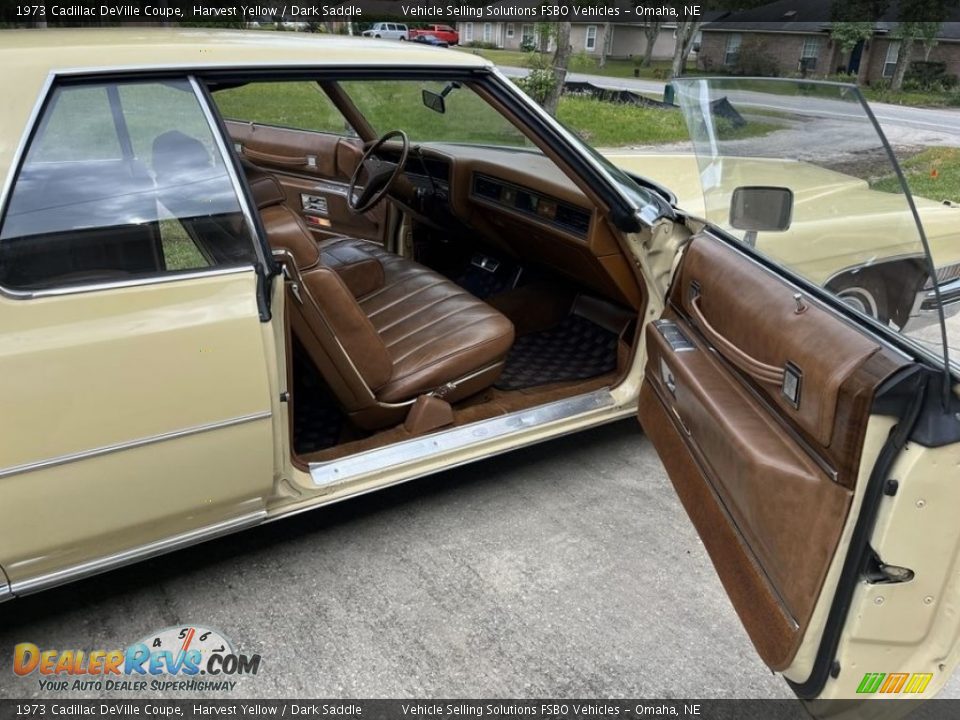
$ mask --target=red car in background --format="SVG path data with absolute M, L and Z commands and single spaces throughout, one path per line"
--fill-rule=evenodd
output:
M 432 35 L 450 45 L 455 45 L 459 43 L 459 33 L 452 27 L 448 25 L 428 25 L 418 28 L 410 28 L 408 32 L 408 39 L 413 40 L 419 36 L 424 35 Z

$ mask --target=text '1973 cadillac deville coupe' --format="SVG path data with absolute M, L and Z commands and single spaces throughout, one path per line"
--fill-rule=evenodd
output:
M 864 671 L 921 673 L 925 698 L 939 690 L 960 658 L 960 524 L 960 402 L 945 340 L 951 281 L 930 257 L 955 209 L 912 198 L 902 183 L 886 191 L 827 161 L 846 140 L 895 171 L 889 147 L 855 87 L 806 83 L 802 98 L 790 83 L 691 79 L 678 83 L 678 96 L 693 133 L 696 155 L 617 156 L 620 169 L 549 117 L 483 58 L 392 42 L 191 30 L 5 32 L 0 45 L 0 178 L 0 396 L 5 413 L 0 442 L 0 598 L 19 597 L 121 565 L 540 441 L 638 414 L 758 653 L 803 698 L 855 697 Z M 730 124 L 731 110 L 784 128 L 759 140 Z M 781 132 L 816 137 L 818 152 L 793 158 Z

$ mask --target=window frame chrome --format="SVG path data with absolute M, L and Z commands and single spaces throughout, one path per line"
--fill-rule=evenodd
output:
M 226 265 L 194 270 L 165 272 L 122 280 L 97 281 L 29 290 L 16 289 L 0 284 L 0 296 L 13 300 L 28 300 L 171 283 L 262 270 L 261 275 L 271 275 L 274 269 L 264 250 L 265 240 L 260 223 L 255 221 L 247 191 L 237 175 L 233 159 L 226 146 L 215 114 L 211 108 L 207 95 L 193 72 L 185 68 L 158 67 L 154 68 L 97 68 L 78 70 L 51 70 L 44 80 L 13 155 L 0 192 L 0 231 L 3 225 L 16 182 L 19 176 L 29 148 L 34 140 L 54 91 L 66 80 L 71 83 L 104 82 L 110 79 L 148 82 L 159 77 L 173 77 L 184 80 L 189 84 L 213 138 L 230 179 L 242 214 L 249 227 L 258 263 L 247 265 Z

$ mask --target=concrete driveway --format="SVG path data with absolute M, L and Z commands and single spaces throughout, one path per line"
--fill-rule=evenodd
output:
M 625 421 L 436 476 L 346 504 L 306 515 L 0 607 L 0 658 L 11 658 L 12 644 L 25 641 L 56 648 L 112 648 L 137 640 L 153 630 L 191 622 L 221 629 L 243 652 L 263 654 L 261 674 L 242 680 L 235 697 L 550 697 L 791 697 L 788 687 L 760 663 L 717 579 L 704 550 L 673 493 L 656 454 L 634 421 Z M 41 696 L 35 679 L 18 680 L 5 668 L 0 696 Z M 960 699 L 960 678 L 953 679 L 946 695 Z

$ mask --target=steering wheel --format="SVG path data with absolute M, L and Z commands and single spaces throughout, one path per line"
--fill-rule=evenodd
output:
M 407 135 L 401 130 L 393 130 L 384 134 L 366 149 L 352 176 L 348 190 L 347 203 L 350 210 L 356 214 L 365 213 L 383 200 L 402 172 L 407 160 L 409 149 L 409 141 Z M 393 163 L 377 157 L 378 152 L 386 142 L 395 138 L 400 138 L 402 144 L 399 162 Z M 362 189 L 358 194 L 357 187 L 362 175 L 366 175 Z

